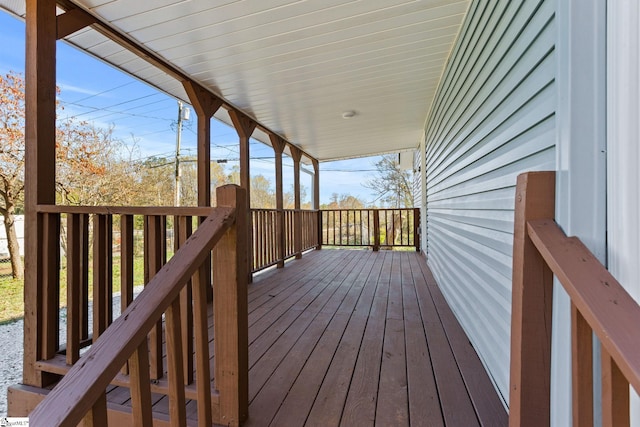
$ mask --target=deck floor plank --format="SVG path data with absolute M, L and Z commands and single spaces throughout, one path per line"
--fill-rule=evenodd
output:
M 445 424 L 452 426 L 477 426 L 479 423 L 474 409 L 461 376 L 441 321 L 432 298 L 431 292 L 423 275 L 418 275 L 414 277 L 418 300 L 429 347 L 434 350 L 431 354 L 432 365 L 440 399 Z
M 374 266 L 374 257 L 369 256 L 360 269 L 349 293 L 329 323 L 323 335 L 314 349 L 291 387 L 271 424 L 273 426 L 297 426 L 304 425 L 336 351 L 341 340 L 347 329 L 360 319 L 366 321 L 373 296 L 375 281 L 368 280 Z
M 280 364 L 268 381 L 258 397 L 250 404 L 250 410 L 263 414 L 260 425 L 268 424 L 275 414 L 288 394 L 289 390 L 317 345 L 320 338 L 327 335 L 327 329 L 332 325 L 334 329 L 343 330 L 348 320 L 348 313 L 352 311 L 362 290 L 362 283 L 357 280 L 363 266 L 360 262 L 358 265 L 351 264 L 343 281 L 335 283 L 338 288 L 329 301 L 322 308 L 288 354 L 285 363 Z M 293 419 L 300 419 L 300 407 L 298 407 L 283 420 L 273 422 L 272 425 L 299 425 Z M 307 383 L 307 390 L 313 390 L 312 386 Z M 312 367 L 317 370 L 320 365 L 316 365 Z
M 406 353 L 407 363 L 407 375 L 410 422 L 412 426 L 444 427 L 444 422 L 431 362 L 430 351 L 428 346 L 418 303 L 413 273 L 411 266 L 412 261 L 415 257 L 407 256 L 402 269 L 402 284 L 404 311 Z
M 403 302 L 401 278 L 401 252 L 393 252 L 391 270 L 384 336 L 383 349 L 380 372 L 380 379 L 376 411 L 376 426 L 409 426 L 409 420 L 406 366 L 406 357 Z

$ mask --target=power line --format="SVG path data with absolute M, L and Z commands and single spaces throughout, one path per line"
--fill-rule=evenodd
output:
M 116 90 L 129 85 L 130 85 L 137 82 L 134 81 L 130 81 L 130 82 L 125 83 L 110 89 L 108 89 L 98 93 L 90 95 L 75 101 L 73 102 L 81 102 L 91 98 L 99 96 Z

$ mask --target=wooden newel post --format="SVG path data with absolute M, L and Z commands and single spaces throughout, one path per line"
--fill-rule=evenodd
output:
M 527 226 L 529 220 L 555 218 L 555 172 L 530 172 L 518 176 L 516 192 L 514 228 L 511 347 L 509 418 L 511 427 L 526 426 L 537 427 L 550 425 L 550 391 L 552 302 L 553 276 L 549 268 L 535 247 L 528 235 Z
M 215 355 L 215 379 L 216 387 L 220 393 L 220 416 L 223 424 L 237 426 L 248 417 L 248 312 L 247 308 L 248 262 L 247 233 L 248 227 L 246 190 L 235 185 L 225 185 L 217 189 L 217 205 L 225 207 L 236 207 L 236 221 L 214 248 L 214 301 Z

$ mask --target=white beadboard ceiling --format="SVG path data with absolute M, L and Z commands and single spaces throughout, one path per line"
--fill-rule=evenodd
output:
M 443 69 L 468 6 L 469 0 L 354 0 L 216 0 L 73 0 L 76 4 L 139 44 L 147 48 L 268 128 L 321 161 L 357 157 L 417 148 L 426 117 Z M 179 99 L 189 101 L 180 82 L 131 53 L 91 28 L 85 28 L 67 37 L 66 41 Z M 0 0 L 0 6 L 14 14 L 24 16 L 24 0 Z M 269 139 L 264 130 L 258 130 L 253 136 L 269 144 Z M 343 120 L 342 113 L 355 110 L 355 117 Z M 225 111 L 220 111 L 218 119 L 228 122 L 229 118 Z

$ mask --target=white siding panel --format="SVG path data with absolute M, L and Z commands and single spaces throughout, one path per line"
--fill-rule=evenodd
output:
M 475 0 L 472 4 L 442 79 L 426 124 L 426 149 L 427 223 L 423 228 L 426 232 L 428 261 L 444 294 L 480 356 L 504 401 L 508 405 L 512 255 L 513 211 L 516 176 L 526 170 L 555 170 L 556 103 L 555 4 L 553 0 L 534 0 L 522 2 Z

